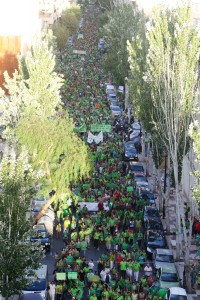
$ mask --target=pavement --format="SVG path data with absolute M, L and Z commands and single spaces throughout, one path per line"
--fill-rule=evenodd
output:
M 141 154 L 139 158 L 140 161 L 143 162 L 144 166 L 145 167 L 149 184 L 156 197 L 156 205 L 158 208 L 160 207 L 159 198 L 158 192 L 155 185 L 156 177 L 156 175 L 154 171 L 155 169 L 153 161 L 151 152 L 149 150 L 148 157 L 145 157 L 144 153 Z M 175 198 L 175 194 L 173 189 L 172 188 L 170 192 L 169 207 L 169 212 L 170 232 L 172 233 L 175 231 L 176 221 L 176 211 Z M 194 238 L 192 238 L 190 252 L 190 261 L 195 264 L 199 259 L 200 258 L 196 256 L 196 254 L 199 249 L 199 247 L 197 246 Z M 174 257 L 176 260 L 176 238 L 175 234 L 170 234 L 171 235 L 166 235 L 166 240 L 168 247 L 168 248 L 173 250 Z M 184 266 L 183 257 L 181 257 L 180 260 L 175 262 L 179 276 L 183 283 L 183 276 Z M 188 300 L 200 300 L 200 289 L 195 288 L 195 294 L 188 294 Z M 166 219 L 162 219 L 162 212 L 161 214 L 161 219 L 163 224 L 163 228 L 166 229 Z M 186 198 L 184 202 L 188 201 Z

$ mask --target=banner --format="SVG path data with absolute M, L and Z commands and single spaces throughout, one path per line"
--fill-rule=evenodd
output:
M 86 126 L 86 124 L 84 124 L 79 127 L 74 127 L 74 131 L 79 132 L 86 132 L 87 131 Z
M 103 141 L 103 134 L 101 131 L 97 136 L 93 135 L 89 130 L 88 135 L 87 142 L 90 144 L 94 142 L 97 144 L 98 144 Z
M 112 127 L 110 126 L 112 125 L 98 124 L 91 124 L 90 130 L 93 132 L 101 132 L 99 131 L 106 132 L 111 132 Z
M 80 54 L 85 55 L 86 53 L 86 51 L 80 50 L 73 50 L 73 53 L 76 54 Z
M 77 279 L 77 274 L 78 276 L 77 272 L 68 272 L 68 279 Z

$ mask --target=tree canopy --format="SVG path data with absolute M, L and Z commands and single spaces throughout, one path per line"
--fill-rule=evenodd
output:
M 21 155 L 16 155 L 14 148 L 7 151 L 5 151 L 0 166 L 0 185 L 1 189 L 0 198 L 0 276 L 0 294 L 7 299 L 11 295 L 17 294 L 30 283 L 27 276 L 31 269 L 37 269 L 39 266 L 39 262 L 43 256 L 41 247 L 31 243 L 29 239 L 32 233 L 32 223 L 31 219 L 27 218 L 27 214 L 30 209 L 30 202 L 36 193 L 35 187 L 43 174 L 40 172 L 35 172 L 29 162 L 29 159 L 26 151 L 22 150 Z
M 55 56 L 48 40 L 43 39 L 36 43 L 26 57 L 26 64 L 29 76 L 28 79 L 22 77 L 22 73 L 15 72 L 12 79 L 5 73 L 6 86 L 10 94 L 10 98 L 5 97 L 1 108 L 4 113 L 1 117 L 1 124 L 6 125 L 5 136 L 19 147 L 25 145 L 31 155 L 31 159 L 34 167 L 38 168 L 43 168 L 45 172 L 45 181 L 42 189 L 46 193 L 52 189 L 56 190 L 57 199 L 64 191 L 67 191 L 71 180 L 81 179 L 83 175 L 89 175 L 93 165 L 92 157 L 87 146 L 76 134 L 73 130 L 74 126 L 72 121 L 66 112 L 62 110 L 62 105 L 60 93 L 60 89 L 62 85 L 62 78 L 54 71 L 55 65 Z
M 143 13 L 138 10 L 135 6 L 133 6 L 132 2 L 128 0 L 124 0 L 120 1 L 119 0 L 115 0 L 113 6 L 113 12 L 109 16 L 109 21 L 103 28 L 101 32 L 108 46 L 106 54 L 105 53 L 104 67 L 107 72 L 111 71 L 112 74 L 116 83 L 123 85 L 126 77 L 128 77 L 129 67 L 128 58 L 127 41 L 130 40 L 135 39 L 138 32 L 144 21 Z

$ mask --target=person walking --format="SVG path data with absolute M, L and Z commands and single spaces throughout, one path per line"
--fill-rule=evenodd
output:
M 140 263 L 136 261 L 134 261 L 132 265 L 134 273 L 134 279 L 137 283 L 138 282 L 140 267 Z
M 60 239 L 61 229 L 61 225 L 59 222 L 56 226 L 56 238 L 57 240 Z
M 49 285 L 49 291 L 48 292 L 50 297 L 48 298 L 51 300 L 55 300 L 55 289 L 56 287 L 54 282 L 52 280 Z

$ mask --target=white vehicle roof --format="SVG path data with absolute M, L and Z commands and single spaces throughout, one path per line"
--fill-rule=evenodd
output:
M 115 91 L 115 89 L 114 85 L 108 84 L 106 86 L 106 93 L 107 91 L 107 90 L 111 90 Z
M 163 254 L 164 255 L 173 255 L 173 251 L 169 249 L 161 249 L 157 248 L 156 251 L 157 254 L 159 255 Z
M 87 208 L 89 212 L 97 212 L 98 210 L 98 202 L 79 202 L 80 207 L 81 209 L 86 205 Z M 104 210 L 109 211 L 108 203 L 106 202 L 104 202 Z
M 118 92 L 123 93 L 124 91 L 124 86 L 119 86 L 118 88 Z
M 187 296 L 186 290 L 182 288 L 178 287 L 174 287 L 170 288 L 170 294 L 183 296 Z

